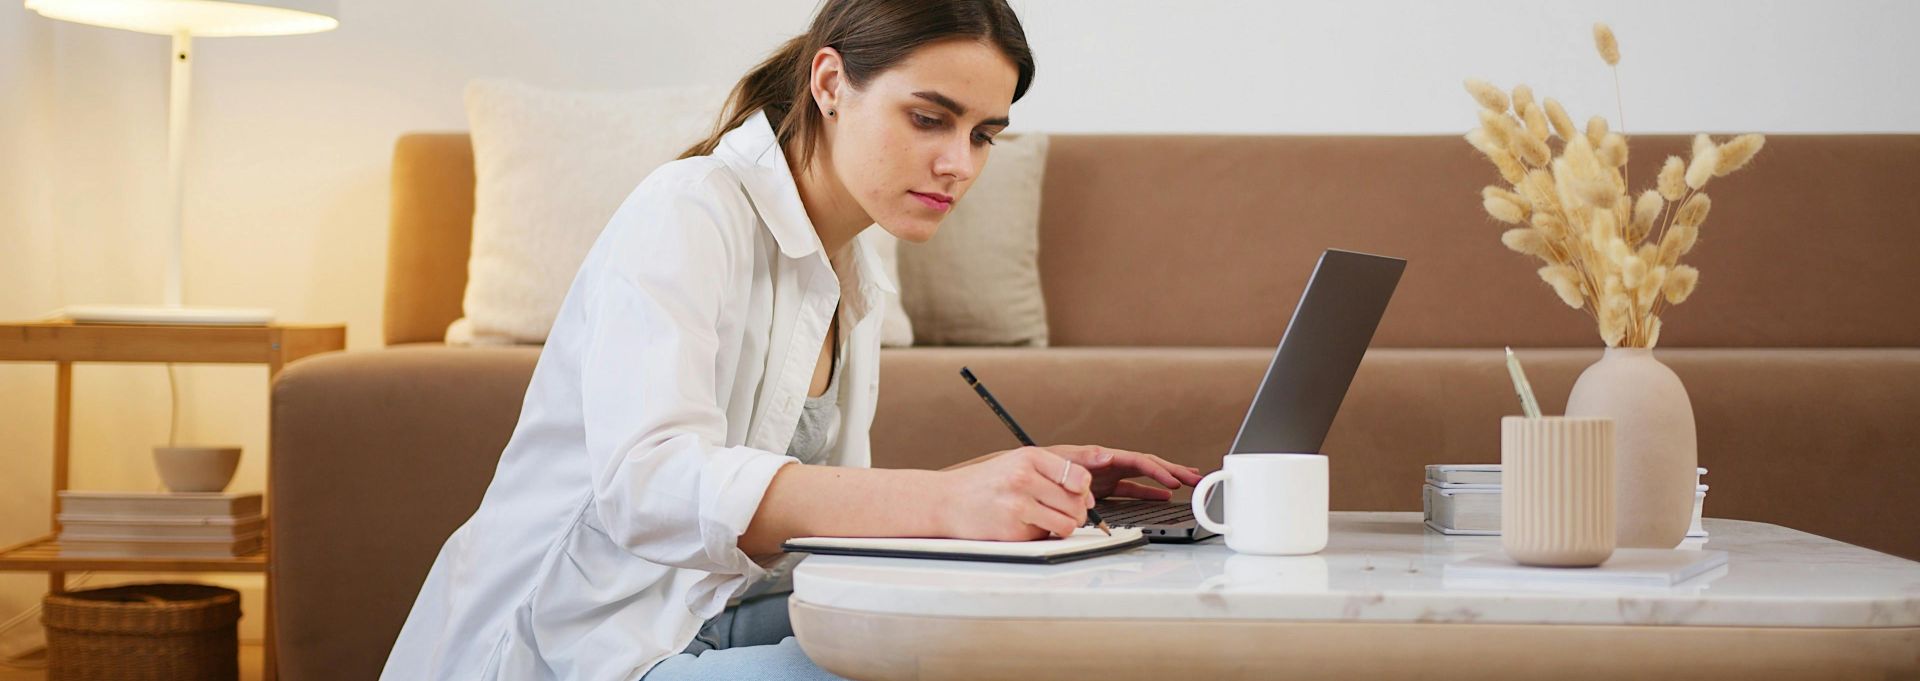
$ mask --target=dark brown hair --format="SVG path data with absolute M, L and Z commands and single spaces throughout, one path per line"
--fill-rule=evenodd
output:
M 844 73 L 851 87 L 862 88 L 873 77 L 901 62 L 920 46 L 947 39 L 972 39 L 997 48 L 1019 71 L 1013 101 L 1018 101 L 1029 87 L 1034 73 L 1034 63 L 1019 21 L 1005 0 L 826 0 L 807 32 L 791 39 L 749 72 L 733 89 L 709 138 L 687 149 L 679 158 L 712 154 L 722 136 L 764 108 L 783 148 L 797 142 L 801 168 L 810 163 L 824 127 L 824 116 L 812 103 L 810 88 L 813 55 L 822 47 L 832 47 L 840 53 Z

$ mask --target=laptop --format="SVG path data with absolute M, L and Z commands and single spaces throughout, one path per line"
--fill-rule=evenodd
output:
M 1397 285 L 1407 261 L 1402 259 L 1331 249 L 1321 255 L 1227 455 L 1239 453 L 1297 453 L 1318 452 Z M 1094 509 L 1113 527 L 1139 527 L 1150 541 L 1180 543 L 1198 541 L 1216 534 L 1197 525 L 1188 501 L 1101 500 Z M 1222 518 L 1223 492 L 1216 491 L 1207 502 L 1213 517 Z

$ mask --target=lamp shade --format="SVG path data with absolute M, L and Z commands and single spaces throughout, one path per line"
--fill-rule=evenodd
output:
M 250 0 L 246 1 L 200 0 L 25 0 L 25 7 L 49 18 L 153 34 L 172 35 L 184 32 L 197 37 L 260 36 L 299 34 L 326 31 L 337 27 L 338 0 Z

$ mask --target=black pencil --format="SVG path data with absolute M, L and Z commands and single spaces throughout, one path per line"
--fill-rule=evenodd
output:
M 969 368 L 963 367 L 960 372 L 963 377 L 975 391 L 1024 446 L 1037 446 L 1034 442 L 1004 409 L 986 388 L 972 373 Z M 1095 510 L 1087 509 L 1088 521 L 1107 535 L 1111 536 L 1111 529 Z

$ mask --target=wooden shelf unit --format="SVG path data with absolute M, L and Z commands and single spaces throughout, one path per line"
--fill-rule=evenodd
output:
M 50 534 L 0 549 L 0 571 L 56 571 L 73 572 L 96 571 L 151 572 L 212 572 L 265 573 L 267 569 L 267 540 L 263 535 L 261 548 L 247 555 L 231 557 L 184 558 L 144 556 L 112 557 L 85 557 L 61 556 L 58 536 Z
M 69 488 L 72 417 L 72 369 L 75 362 L 266 364 L 269 386 L 287 364 L 310 355 L 346 349 L 345 325 L 188 326 L 180 325 L 78 324 L 66 321 L 46 320 L 23 322 L 0 322 L 0 361 L 49 362 L 55 363 L 55 418 L 50 533 L 0 550 L 0 571 L 41 571 L 49 573 L 49 590 L 54 593 L 66 592 L 66 573 L 87 571 L 260 573 L 265 576 L 263 679 L 270 681 L 276 677 L 272 603 L 271 516 L 267 517 L 261 549 L 240 557 L 179 559 L 154 557 L 86 558 L 59 555 L 59 492 Z

